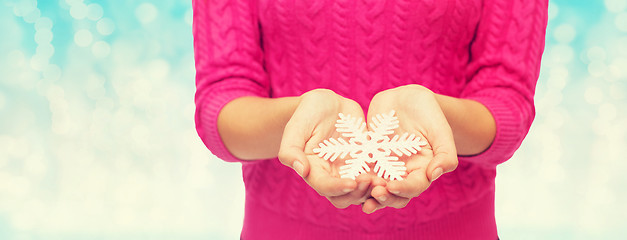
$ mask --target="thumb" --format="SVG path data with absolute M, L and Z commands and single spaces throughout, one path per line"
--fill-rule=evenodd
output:
M 458 164 L 458 159 L 456 149 L 452 133 L 449 129 L 449 131 L 442 131 L 440 135 L 433 138 L 432 144 L 434 157 L 429 163 L 426 170 L 427 176 L 430 182 L 434 181 L 443 174 L 455 170 Z
M 278 157 L 281 163 L 295 170 L 300 176 L 304 178 L 308 176 L 309 172 L 309 162 L 304 154 L 303 150 L 294 147 L 290 147 L 284 148 L 282 146 L 279 152 Z
M 458 164 L 458 159 L 454 150 L 453 152 L 447 151 L 437 151 L 434 148 L 434 157 L 428 164 L 426 172 L 430 182 L 433 182 L 443 174 L 455 170 Z
M 308 176 L 309 172 L 309 162 L 306 157 L 304 150 L 306 142 L 309 137 L 304 130 L 302 126 L 295 126 L 293 119 L 287 123 L 285 128 L 283 134 L 278 155 L 280 162 L 285 165 L 294 169 L 300 176 L 304 178 Z

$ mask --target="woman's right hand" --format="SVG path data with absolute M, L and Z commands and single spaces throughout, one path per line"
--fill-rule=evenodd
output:
M 369 197 L 371 183 L 374 177 L 369 174 L 362 174 L 354 180 L 346 178 L 340 178 L 339 167 L 344 164 L 344 160 L 338 159 L 333 162 L 321 158 L 312 151 L 325 139 L 341 137 L 335 126 L 339 113 L 364 119 L 363 111 L 357 102 L 343 97 L 330 90 L 324 89 L 316 89 L 302 94 L 299 103 L 293 115 L 286 125 L 282 137 L 278 157 L 283 164 L 294 169 L 308 184 L 322 196 L 327 197 L 336 208 L 345 208 L 353 204 L 359 205 Z

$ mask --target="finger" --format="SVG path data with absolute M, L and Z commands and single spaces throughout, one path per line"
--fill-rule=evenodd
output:
M 307 177 L 309 174 L 309 163 L 303 151 L 293 147 L 288 148 L 281 148 L 278 155 L 280 162 L 289 167 L 293 169 L 302 177 Z
M 337 200 L 336 198 L 338 197 L 326 197 L 333 206 L 339 209 L 344 209 L 350 206 L 351 204 L 349 202 L 345 201 Z
M 377 202 L 374 198 L 368 198 L 362 205 L 362 211 L 365 213 L 370 214 L 375 212 L 376 211 L 385 207 Z
M 434 153 L 434 157 L 429 163 L 426 170 L 430 182 L 435 180 L 443 174 L 455 170 L 458 164 L 457 153 L 452 134 L 449 127 L 449 131 L 444 131 L 439 135 L 437 137 L 433 137 L 430 141 Z
M 281 142 L 278 157 L 281 163 L 294 169 L 303 179 L 309 175 L 309 163 L 304 152 L 305 144 L 309 137 L 305 128 L 300 125 L 304 124 L 298 124 L 298 120 L 291 119 L 286 125 Z
M 331 176 L 329 172 L 316 165 L 310 169 L 309 176 L 305 178 L 309 185 L 321 195 L 327 197 L 331 197 L 344 195 L 355 190 L 357 186 L 357 182 L 355 180 L 346 178 L 340 178 L 335 176 Z
M 391 193 L 397 196 L 405 198 L 413 198 L 419 196 L 423 192 L 429 187 L 430 183 L 429 179 L 426 177 L 424 171 L 416 170 L 409 173 L 407 177 L 403 180 L 396 180 L 388 182 L 386 189 Z
M 358 205 L 362 203 L 367 199 L 368 195 L 368 190 L 370 186 L 371 179 L 367 174 L 362 174 L 356 178 L 357 186 L 354 190 L 346 194 L 338 196 L 328 197 L 328 198 L 334 205 L 339 208 L 345 208 L 353 204 Z
M 373 176 L 372 182 L 372 186 L 381 186 L 385 187 L 387 185 L 387 181 L 384 179 L 380 177 L 375 175 L 376 176 Z
M 371 194 L 371 196 L 376 199 L 379 203 L 382 203 L 386 201 L 390 194 L 389 193 L 386 189 L 385 187 L 380 186 L 376 186 L 372 189 Z
M 350 204 L 360 204 L 365 201 L 369 194 L 368 190 L 371 184 L 371 178 L 365 174 L 361 174 L 356 179 L 357 187 L 352 191 L 344 195 L 333 197 L 335 200 L 348 202 Z
M 451 127 L 442 113 L 435 115 L 440 117 L 439 123 L 433 126 L 435 134 L 431 134 L 427 138 L 433 150 L 434 157 L 428 165 L 426 170 L 427 176 L 431 182 L 438 178 L 444 173 L 450 172 L 456 169 L 458 161 L 455 143 Z
M 409 203 L 410 199 L 408 198 L 397 196 L 388 192 L 388 191 L 385 187 L 377 186 L 372 190 L 372 197 L 374 198 L 383 206 L 391 207 L 399 209 L 399 208 L 403 208 Z

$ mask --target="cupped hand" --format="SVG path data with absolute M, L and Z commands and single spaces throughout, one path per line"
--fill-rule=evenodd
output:
M 373 186 L 370 197 L 363 203 L 362 210 L 368 214 L 385 207 L 404 208 L 412 198 L 417 197 L 429 187 L 431 183 L 443 174 L 452 171 L 457 167 L 458 161 L 453 135 L 450 127 L 432 91 L 420 85 L 408 85 L 380 92 L 373 97 L 368 110 L 369 119 L 377 114 L 387 113 L 395 109 L 399 122 L 399 126 L 394 134 L 402 134 L 406 132 L 415 134 L 428 143 L 416 154 L 399 158 L 406 163 L 407 173 L 403 180 L 393 180 L 384 185 Z M 381 181 L 379 178 L 373 181 Z
M 354 179 L 340 178 L 339 170 L 340 166 L 344 165 L 344 161 L 339 159 L 332 162 L 325 160 L 314 153 L 313 149 L 318 147 L 319 143 L 326 139 L 341 137 L 335 126 L 339 112 L 363 119 L 364 115 L 360 106 L 354 101 L 343 97 L 330 90 L 317 89 L 305 93 L 300 98 L 299 104 L 284 130 L 278 156 L 281 163 L 292 168 L 315 190 L 322 196 L 326 196 L 334 206 L 340 208 L 345 208 L 353 204 L 362 204 L 370 195 L 372 175 L 363 174 Z

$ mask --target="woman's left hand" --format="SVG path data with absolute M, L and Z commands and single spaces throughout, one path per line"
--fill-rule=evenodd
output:
M 445 116 L 432 91 L 420 85 L 408 85 L 380 92 L 373 97 L 368 110 L 368 120 L 377 114 L 387 113 L 394 109 L 400 122 L 395 134 L 401 134 L 406 132 L 415 134 L 428 143 L 416 154 L 399 158 L 406 163 L 407 173 L 403 180 L 393 180 L 382 186 L 375 186 L 371 192 L 372 198 L 367 199 L 362 206 L 362 210 L 368 214 L 385 207 L 404 208 L 412 198 L 417 197 L 429 187 L 431 183 L 443 174 L 454 170 L 458 164 L 457 154 L 452 131 Z

